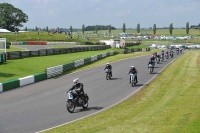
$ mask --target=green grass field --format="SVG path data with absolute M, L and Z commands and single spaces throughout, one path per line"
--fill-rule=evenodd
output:
M 84 40 L 82 36 L 82 32 L 80 31 L 76 31 L 78 32 L 73 32 L 77 34 L 79 33 L 80 37 L 78 39 L 77 36 L 73 36 L 73 38 L 71 39 L 67 39 L 65 34 L 56 34 L 48 35 L 48 33 L 46 32 L 41 32 L 38 36 L 37 32 L 31 32 L 15 34 L 11 33 L 1 33 L 0 36 L 2 38 L 6 38 L 7 40 L 7 42 L 24 41 L 60 41 L 79 42 L 83 42 L 87 41 L 98 42 L 99 40 L 106 39 L 110 39 L 108 38 L 104 38 L 101 36 L 97 37 L 97 35 L 96 34 L 92 35 L 94 31 L 85 31 L 85 36 L 86 34 L 89 39 L 90 40 Z M 184 29 L 175 29 L 174 28 L 172 36 L 186 36 L 186 30 Z M 157 29 L 156 35 L 170 35 L 168 29 Z M 196 29 L 190 29 L 189 35 L 196 36 L 200 36 L 200 30 Z M 145 33 L 148 35 L 153 34 L 152 30 L 145 30 L 141 29 L 141 33 L 143 34 Z M 112 30 L 112 34 L 117 34 L 122 33 L 122 30 Z M 135 34 L 136 36 L 136 30 L 126 30 L 127 33 Z M 100 30 L 99 29 L 98 34 L 107 33 L 108 33 L 108 30 Z M 195 41 L 197 41 L 200 42 L 199 39 Z
M 108 50 L 103 50 L 95 51 L 79 52 L 79 54 L 75 53 L 65 54 L 56 55 L 48 56 L 43 56 L 27 58 L 12 60 L 7 60 L 7 62 L 1 65 L 0 66 L 0 82 L 1 82 L 14 79 L 23 77 L 42 72 L 44 72 L 46 68 L 55 66 L 65 64 L 81 59 L 86 58 L 99 54 L 111 51 L 115 51 L 112 49 L 106 49 Z
M 55 66 L 69 63 L 74 61 L 77 60 L 93 56 L 99 54 L 111 51 L 116 51 L 120 52 L 122 50 L 120 49 L 106 49 L 108 50 L 91 51 L 75 53 L 65 54 L 56 55 L 48 56 L 44 56 L 27 58 L 12 60 L 7 60 L 7 62 L 1 65 L 0 66 L 1 71 L 0 74 L 0 82 L 2 82 L 19 78 L 42 72 L 44 72 L 46 68 Z M 139 52 L 128 54 L 119 54 L 112 57 L 109 57 L 110 60 L 111 58 L 110 62 L 125 58 L 128 58 L 140 55 L 144 55 L 152 53 L 154 51 L 150 51 L 148 52 Z M 89 65 L 80 67 L 80 68 L 72 70 L 78 70 L 86 68 L 93 66 L 93 62 Z M 104 62 L 109 60 L 107 59 L 103 59 L 103 60 L 97 61 L 95 62 L 101 63 L 99 64 L 105 63 L 107 62 Z M 72 71 L 70 71 L 66 73 L 70 73 Z M 159 51 L 161 50 L 156 50 Z
M 177 133 L 198 133 L 200 130 L 200 104 L 199 100 L 200 90 L 199 91 L 200 85 L 200 51 L 187 51 L 186 53 L 169 66 L 158 76 L 156 80 L 148 85 L 141 91 L 139 93 L 118 105 L 115 106 L 103 112 L 64 126 L 47 131 L 45 133 L 110 133 Z M 114 57 L 110 57 L 106 59 L 108 60 Z

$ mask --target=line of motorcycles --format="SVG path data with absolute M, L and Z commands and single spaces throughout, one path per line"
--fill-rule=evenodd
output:
M 67 93 L 68 95 L 68 99 L 66 105 L 67 110 L 71 113 L 73 113 L 76 107 L 82 107 L 84 109 L 88 108 L 88 103 L 89 97 L 86 92 L 84 95 L 85 96 L 79 97 L 78 95 L 75 99 L 74 96 L 73 98 L 72 91 L 68 91 Z M 131 85 L 132 87 L 136 85 L 136 81 L 135 76 L 138 74 L 130 74 L 131 80 Z M 157 63 L 158 64 L 163 61 L 164 61 L 164 55 L 160 54 L 160 56 L 156 56 L 156 59 L 155 59 Z M 150 74 L 153 73 L 155 64 L 155 62 L 152 62 L 154 63 L 148 65 L 148 67 Z M 106 80 L 111 80 L 111 76 L 112 77 L 109 69 L 107 69 L 105 70 L 106 76 Z M 165 54 L 165 58 L 167 59 L 169 58 L 169 54 Z M 170 53 L 170 57 L 172 58 L 173 57 L 173 53 Z M 177 54 L 178 56 L 178 53 Z
M 148 65 L 148 67 L 150 74 L 152 74 L 154 70 L 155 64 L 155 62 L 158 64 L 159 64 L 159 63 L 164 61 L 164 57 L 167 59 L 169 59 L 169 55 L 172 59 L 173 57 L 173 52 L 170 52 L 170 54 L 165 54 L 165 56 L 162 54 L 161 54 L 157 56 L 156 57 L 156 58 L 153 63 Z M 178 53 L 177 54 L 178 56 Z M 157 61 L 155 61 L 155 60 L 156 60 Z

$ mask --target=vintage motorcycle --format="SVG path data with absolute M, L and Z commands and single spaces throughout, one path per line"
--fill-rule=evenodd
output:
M 152 64 L 149 64 L 148 67 L 150 74 L 154 71 L 154 68 Z
M 106 76 L 107 81 L 109 79 L 111 79 L 111 76 L 110 71 L 112 70 L 109 69 L 107 69 L 105 70 Z
M 89 98 L 86 92 L 83 97 L 77 96 L 78 97 L 73 97 L 72 92 L 72 90 L 68 90 L 70 91 L 66 92 L 68 95 L 68 99 L 66 103 L 66 107 L 69 112 L 72 113 L 73 113 L 76 107 L 82 107 L 84 109 L 88 108 L 88 102 Z
M 131 82 L 132 88 L 135 84 L 136 86 L 136 79 L 135 78 L 136 74 L 130 74 L 131 78 Z

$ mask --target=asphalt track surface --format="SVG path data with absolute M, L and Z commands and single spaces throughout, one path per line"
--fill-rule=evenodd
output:
M 162 62 L 160 64 L 156 64 L 153 74 L 150 74 L 147 68 L 147 66 L 150 55 L 137 57 L 118 61 L 110 64 L 113 66 L 113 76 L 112 80 L 106 80 L 104 70 L 105 65 L 100 66 L 70 74 L 47 80 L 29 85 L 12 90 L 6 92 L 0 93 L 0 133 L 32 133 L 37 132 L 51 128 L 62 124 L 67 123 L 98 112 L 104 110 L 128 97 L 136 92 L 146 85 L 155 77 L 160 74 L 160 71 L 177 57 L 183 54 L 178 55 L 174 54 L 174 58 L 166 59 Z M 85 92 L 89 94 L 89 105 L 88 109 L 76 108 L 75 113 L 69 113 L 66 108 L 67 93 L 65 93 L 72 85 L 72 80 L 77 77 L 80 79 L 80 82 L 84 83 L 84 88 Z M 132 87 L 129 83 L 129 77 L 127 73 L 129 70 L 131 65 L 134 65 L 138 70 L 138 82 L 137 86 Z

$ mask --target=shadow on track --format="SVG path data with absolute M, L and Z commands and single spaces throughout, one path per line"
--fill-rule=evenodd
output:
M 89 107 L 86 109 L 78 109 L 73 113 L 77 113 L 85 111 L 98 110 L 100 110 L 104 108 L 102 107 Z
M 161 67 L 153 67 L 156 68 L 163 68 Z
M 162 74 L 158 72 L 157 72 L 153 72 L 150 74 Z
M 121 80 L 123 78 L 111 78 L 111 80 Z
M 144 86 L 146 84 L 137 84 L 133 87 L 137 87 Z

